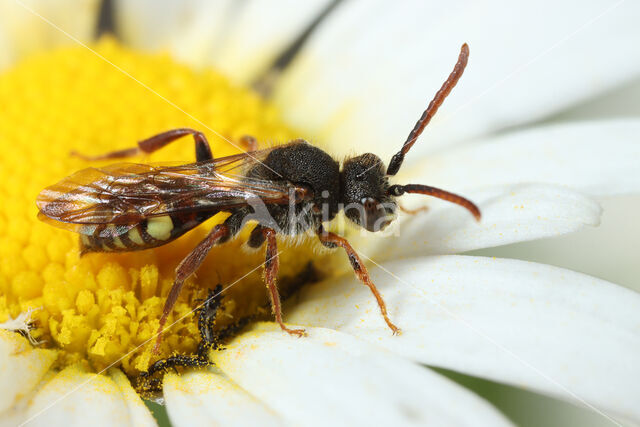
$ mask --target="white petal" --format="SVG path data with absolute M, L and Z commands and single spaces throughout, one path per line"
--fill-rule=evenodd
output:
M 562 121 L 591 120 L 621 118 L 636 118 L 640 117 L 640 103 L 636 101 L 640 98 L 640 79 L 636 79 L 600 96 L 590 99 L 587 102 L 579 104 L 552 117 L 547 118 L 542 123 L 552 123 Z
M 31 325 L 33 321 L 32 316 L 34 312 L 40 310 L 40 308 L 31 308 L 26 311 L 20 313 L 15 319 L 10 317 L 4 322 L 0 323 L 0 328 L 8 331 L 17 332 L 24 336 L 28 339 L 31 344 L 35 346 L 39 344 L 38 340 L 33 337 L 31 333 Z
M 508 423 L 498 412 L 485 402 L 465 389 L 422 367 L 388 353 L 384 350 L 337 332 L 318 328 L 308 329 L 309 336 L 299 340 L 289 336 L 273 325 L 262 325 L 232 341 L 228 349 L 215 355 L 218 366 L 238 384 L 269 405 L 293 425 L 431 425 L 503 425 Z
M 6 67 L 11 64 L 14 59 L 14 55 L 13 55 L 11 46 L 11 42 L 8 38 L 7 35 L 0 31 L 0 71 Z
M 109 372 L 109 376 L 119 388 L 123 399 L 127 406 L 129 413 L 130 424 L 137 427 L 140 426 L 155 426 L 156 422 L 154 418 L 147 407 L 133 388 L 129 380 L 121 370 L 117 369 L 111 369 Z
M 6 1 L 0 2 L 0 44 L 7 49 L 0 54 L 0 69 L 28 53 L 60 45 L 71 45 L 77 43 L 64 33 L 64 31 L 83 43 L 89 42 L 94 36 L 96 21 L 100 0 L 59 0 L 53 1 L 21 0 L 19 1 Z
M 174 55 L 193 64 L 210 64 L 226 74 L 237 83 L 247 83 L 269 66 L 271 62 L 305 27 L 328 2 L 328 0 L 299 1 L 295 0 L 281 0 L 275 3 L 271 0 L 255 0 L 247 2 L 227 1 L 210 2 L 198 0 L 176 2 L 168 1 L 142 0 L 135 1 L 121 0 L 117 2 L 118 22 L 126 41 L 138 47 L 148 49 L 170 49 Z
M 466 189 L 523 182 L 540 182 L 564 185 L 592 195 L 601 196 L 640 192 L 640 119 L 630 119 L 555 125 L 512 133 L 499 137 L 473 143 L 424 159 L 423 164 L 406 171 L 405 176 L 422 183 L 457 191 Z
M 640 74 L 640 55 L 630 55 L 640 43 L 640 27 L 636 24 L 640 11 L 640 2 L 583 1 L 577 9 L 573 3 L 548 0 L 524 3 L 505 0 L 475 1 L 458 1 L 455 5 L 433 1 L 388 2 L 380 0 L 352 2 L 342 5 L 312 39 L 283 81 L 276 98 L 289 121 L 327 143 L 337 152 L 346 154 L 355 147 L 378 153 L 386 160 L 404 141 L 415 122 L 453 67 L 462 42 L 468 42 L 471 50 L 468 67 L 459 84 L 415 147 L 409 161 L 434 148 L 459 140 L 546 117 L 562 109 L 609 90 Z
M 57 356 L 56 351 L 33 348 L 29 341 L 16 333 L 3 330 L 0 330 L 0 419 L 5 418 L 6 414 L 18 400 L 33 390 L 42 379 L 50 368 Z
M 398 258 L 406 256 L 455 253 L 566 234 L 588 226 L 598 226 L 601 210 L 599 205 L 589 198 L 565 188 L 547 185 L 521 184 L 465 192 L 464 196 L 475 202 L 481 210 L 482 218 L 478 223 L 467 210 L 457 205 L 441 201 L 429 200 L 429 211 L 413 215 L 401 214 L 393 229 L 376 234 L 363 232 L 358 236 L 348 236 L 355 249 L 361 248 L 362 255 L 376 259 Z
M 224 72 L 234 81 L 238 83 L 249 83 L 260 73 L 266 70 L 272 62 L 304 29 L 309 23 L 329 2 L 328 0 L 308 0 L 304 1 L 294 0 L 280 0 L 274 3 L 273 0 L 253 0 L 248 2 L 234 21 L 223 43 L 218 49 L 211 52 L 212 64 L 218 69 Z
M 371 274 L 388 305 L 390 317 L 404 332 L 399 336 L 392 336 L 381 317 L 377 306 L 368 289 L 351 277 L 329 281 L 302 290 L 299 302 L 288 308 L 288 321 L 302 325 L 330 327 L 360 337 L 416 361 L 535 390 L 581 404 L 584 400 L 602 412 L 640 421 L 640 407 L 636 404 L 640 391 L 640 365 L 636 362 L 640 349 L 640 295 L 610 283 L 581 274 L 549 266 L 512 260 L 457 256 L 441 256 L 392 262 L 372 269 Z
M 119 36 L 129 45 L 142 49 L 150 50 L 169 49 L 173 47 L 174 53 L 183 58 L 193 52 L 198 52 L 202 57 L 202 52 L 209 48 L 215 36 L 221 29 L 226 28 L 224 22 L 229 19 L 233 9 L 231 0 L 224 0 L 212 2 L 204 0 L 167 1 L 147 0 L 115 0 L 115 14 Z M 201 41 L 192 47 L 178 41 L 191 32 L 201 35 Z M 206 26 L 204 21 L 209 22 Z M 196 59 L 201 62 L 201 58 Z
M 142 415 L 143 410 L 140 398 L 134 393 L 123 393 L 121 389 L 123 383 L 118 383 L 104 375 L 91 374 L 77 367 L 72 366 L 65 369 L 59 373 L 50 381 L 42 387 L 33 399 L 27 412 L 27 425 L 64 426 L 85 425 L 89 422 L 92 426 L 135 425 L 141 421 L 144 425 L 153 425 L 154 421 L 148 411 L 146 416 Z
M 476 251 L 472 255 L 502 257 L 519 259 L 553 265 L 596 276 L 640 292 L 640 264 L 638 260 L 637 246 L 640 239 L 640 222 L 631 213 L 640 212 L 640 195 L 635 196 L 618 196 L 601 200 L 603 210 L 602 223 L 596 228 L 587 228 L 571 234 L 555 238 L 514 244 L 500 247 Z
M 268 408 L 219 372 L 194 372 L 179 376 L 174 374 L 167 374 L 164 379 L 164 396 L 166 400 L 168 414 L 173 425 L 177 426 L 212 425 L 248 425 L 274 426 L 283 424 L 278 417 Z

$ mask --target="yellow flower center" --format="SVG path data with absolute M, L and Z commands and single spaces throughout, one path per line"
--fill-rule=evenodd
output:
M 33 309 L 34 328 L 30 334 L 45 347 L 59 349 L 59 366 L 85 360 L 97 372 L 114 363 L 132 376 L 145 369 L 158 357 L 150 354 L 163 305 L 174 278 L 174 268 L 219 220 L 218 216 L 176 241 L 156 249 L 120 254 L 93 253 L 80 257 L 78 235 L 37 221 L 35 199 L 41 189 L 90 164 L 68 154 L 73 150 L 92 155 L 135 146 L 136 141 L 168 129 L 183 127 L 197 128 L 208 136 L 215 158 L 236 153 L 238 149 L 190 118 L 189 114 L 237 145 L 243 135 L 252 135 L 262 143 L 284 142 L 299 136 L 283 124 L 276 109 L 246 89 L 232 86 L 224 77 L 210 70 L 198 72 L 173 62 L 168 56 L 148 55 L 126 50 L 111 39 L 103 39 L 94 47 L 100 54 L 176 105 L 178 109 L 82 46 L 36 55 L 0 76 L 0 145 L 2 151 L 0 177 L 0 323 Z M 222 319 L 229 321 L 261 311 L 268 314 L 268 301 L 262 277 L 263 250 L 250 252 L 242 248 L 249 231 L 245 229 L 237 238 L 212 250 L 196 277 L 189 279 L 167 324 L 183 318 L 165 332 L 161 358 L 174 352 L 193 353 L 200 339 L 195 316 L 188 313 L 218 284 L 231 287 L 224 291 Z M 280 272 L 281 284 L 303 271 L 311 260 L 327 264 L 327 255 L 315 255 L 316 242 L 292 245 L 279 241 L 281 251 Z M 185 139 L 136 162 L 181 161 L 188 163 L 194 161 L 194 142 Z M 95 162 L 90 166 L 100 166 L 106 162 Z

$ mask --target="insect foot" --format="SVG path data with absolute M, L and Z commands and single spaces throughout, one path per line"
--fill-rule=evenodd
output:
M 299 337 L 303 337 L 308 335 L 304 329 L 290 329 L 283 325 L 280 325 L 282 329 L 291 335 L 292 335 Z
M 150 396 L 162 392 L 162 380 L 165 374 L 171 370 L 178 372 L 178 368 L 200 368 L 212 365 L 208 355 L 211 350 L 221 350 L 220 343 L 223 338 L 231 334 L 230 329 L 237 330 L 238 324 L 233 325 L 218 332 L 214 330 L 215 320 L 222 301 L 222 286 L 218 285 L 214 290 L 210 290 L 207 298 L 194 310 L 194 314 L 198 316 L 198 327 L 201 339 L 196 354 L 192 355 L 175 354 L 165 359 L 161 359 L 153 363 L 147 371 L 141 372 L 135 382 L 137 390 L 143 395 Z

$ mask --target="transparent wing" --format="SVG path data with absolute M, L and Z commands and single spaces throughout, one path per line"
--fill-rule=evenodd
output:
M 39 218 L 59 227 L 79 231 L 80 226 L 105 224 L 134 225 L 150 217 L 171 214 L 204 211 L 220 211 L 245 205 L 259 197 L 264 203 L 288 203 L 291 197 L 304 197 L 308 190 L 283 180 L 275 181 L 247 177 L 246 173 L 259 162 L 265 159 L 272 149 L 251 152 L 221 158 L 210 161 L 177 166 L 122 163 L 100 168 L 88 168 L 80 171 L 43 190 L 37 197 L 36 203 L 40 211 Z

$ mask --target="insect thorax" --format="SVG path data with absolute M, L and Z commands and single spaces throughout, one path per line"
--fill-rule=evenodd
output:
M 336 215 L 339 208 L 340 176 L 339 164 L 325 152 L 301 140 L 273 150 L 266 158 L 263 163 L 255 166 L 247 175 L 248 177 L 278 181 L 286 181 L 295 185 L 301 185 L 310 189 L 313 195 L 311 199 L 292 206 L 269 206 L 268 210 L 273 219 L 283 233 L 288 234 L 298 234 L 310 228 L 318 227 L 322 221 L 331 221 Z

